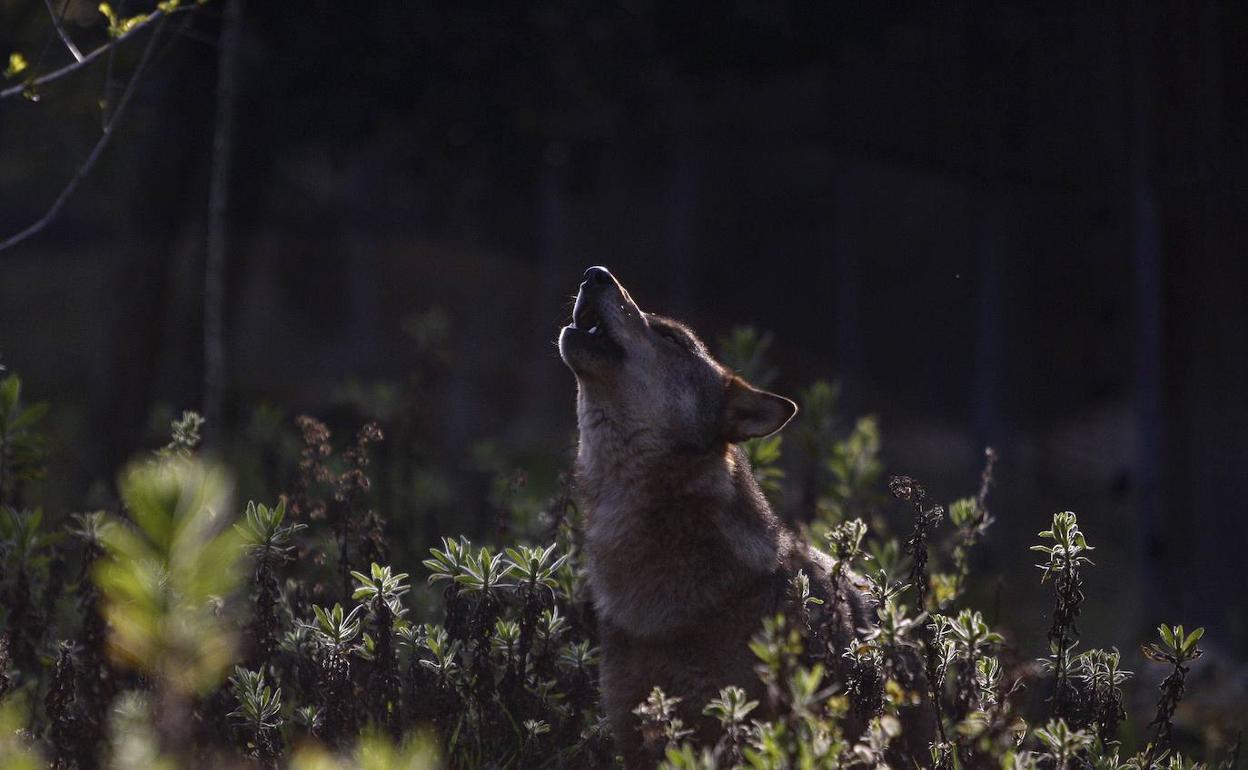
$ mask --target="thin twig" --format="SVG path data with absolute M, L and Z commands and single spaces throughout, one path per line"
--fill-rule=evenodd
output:
M 109 52 L 105 72 L 104 81 L 100 103 L 100 119 L 102 128 L 108 125 L 111 119 L 112 107 L 112 96 L 115 89 L 115 81 L 114 74 L 117 48 L 113 47 Z
M 55 29 L 58 35 L 75 60 L 80 63 L 83 61 L 83 55 L 65 31 L 60 14 L 56 12 L 52 4 L 52 0 L 45 0 L 45 5 L 50 15 Z
M 131 98 L 151 56 L 164 25 L 163 21 L 154 29 L 144 50 L 141 58 L 110 120 L 104 127 L 101 135 L 91 152 L 45 214 L 30 226 L 0 243 L 0 253 L 38 233 L 54 219 L 85 177 L 89 174 L 105 149 L 119 120 Z
M 176 14 L 197 9 L 198 5 L 179 6 L 171 11 L 155 10 L 144 20 L 136 24 L 122 35 L 84 55 L 82 59 L 43 75 L 23 82 L 0 91 L 0 99 L 9 98 L 69 75 L 86 66 L 107 52 L 154 23 Z

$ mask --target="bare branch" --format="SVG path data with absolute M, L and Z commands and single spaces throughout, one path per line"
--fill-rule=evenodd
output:
M 52 4 L 52 0 L 45 0 L 45 5 L 51 17 L 55 29 L 58 35 L 76 61 L 81 63 L 84 57 L 81 52 L 73 42 L 66 32 L 63 25 L 60 13 L 56 12 Z
M 0 91 L 0 100 L 18 95 L 30 88 L 35 88 L 69 75 L 86 66 L 104 54 L 153 24 L 176 14 L 197 9 L 198 5 L 186 5 L 167 11 L 157 9 L 141 22 L 137 23 L 123 34 L 86 54 L 79 60 L 53 71 L 10 87 Z
M 0 252 L 7 250 L 41 231 L 54 219 L 85 177 L 89 174 L 101 156 L 109 141 L 118 122 L 125 110 L 148 63 L 164 25 L 163 20 L 153 31 L 146 45 L 141 58 L 124 91 L 110 120 L 104 127 L 100 137 L 86 159 L 44 215 L 34 223 L 18 233 L 0 242 Z

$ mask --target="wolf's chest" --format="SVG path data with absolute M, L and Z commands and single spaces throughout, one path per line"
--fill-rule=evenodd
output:
M 746 581 L 775 568 L 775 546 L 762 534 L 729 526 L 713 512 L 683 509 L 679 506 L 648 509 L 632 505 L 626 500 L 600 500 L 591 508 L 586 530 L 588 575 L 597 611 L 627 632 L 645 636 L 659 635 L 692 621 L 697 615 L 725 601 Z

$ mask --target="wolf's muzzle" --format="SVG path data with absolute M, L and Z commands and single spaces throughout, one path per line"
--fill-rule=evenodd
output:
M 584 279 L 581 284 L 581 288 L 605 287 L 615 282 L 614 278 L 606 268 L 599 266 L 591 266 L 584 272 Z

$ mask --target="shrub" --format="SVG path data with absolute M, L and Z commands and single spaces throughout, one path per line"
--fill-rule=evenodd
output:
M 578 512 L 569 488 L 561 487 L 542 522 L 532 511 L 509 519 L 505 541 L 480 546 L 462 536 L 444 537 L 424 561 L 423 582 L 388 561 L 386 525 L 370 498 L 369 456 L 383 432 L 371 423 L 337 456 L 326 424 L 306 416 L 296 421 L 304 443 L 287 492 L 273 504 L 232 502 L 230 473 L 196 455 L 201 418 L 189 412 L 173 424 L 171 443 L 128 467 L 119 480 L 120 510 L 77 514 L 54 533 L 39 510 L 20 507 L 21 483 L 42 471 L 41 443 L 32 430 L 43 410 L 21 407 L 19 380 L 0 380 L 0 537 L 6 558 L 3 576 L 5 634 L 0 639 L 0 761 L 7 767 L 189 767 L 212 766 L 412 768 L 617 767 L 618 760 L 598 708 L 596 627 L 584 593 Z M 810 389 L 813 419 L 797 432 L 802 471 L 792 506 L 807 537 L 826 548 L 838 571 L 864 574 L 877 619 L 843 649 L 813 611 L 807 575 L 793 577 L 786 611 L 765 620 L 751 645 L 776 716 L 763 722 L 740 686 L 724 687 L 703 709 L 721 728 L 711 744 L 695 744 L 673 708 L 684 694 L 655 691 L 635 709 L 665 768 L 1105 768 L 1186 768 L 1194 765 L 1175 750 L 1175 715 L 1204 630 L 1164 625 L 1143 654 L 1168 669 L 1145 745 L 1126 744 L 1123 687 L 1131 680 L 1117 649 L 1076 652 L 1089 545 L 1074 513 L 1058 512 L 1040 536 L 1041 583 L 1054 589 L 1048 655 L 1030 663 L 964 599 L 974 551 L 995 521 L 987 506 L 996 455 L 989 450 L 977 492 L 946 507 L 910 476 L 884 477 L 878 423 L 866 417 L 842 432 L 833 412 L 836 388 L 820 383 Z M 773 438 L 749 446 L 761 482 L 774 494 L 783 489 L 781 442 Z M 732 357 L 764 376 L 767 337 L 741 331 L 730 339 Z M 881 512 L 892 498 L 909 520 L 903 536 L 893 534 Z M 1024 688 L 1050 694 L 1045 709 L 1028 707 Z

